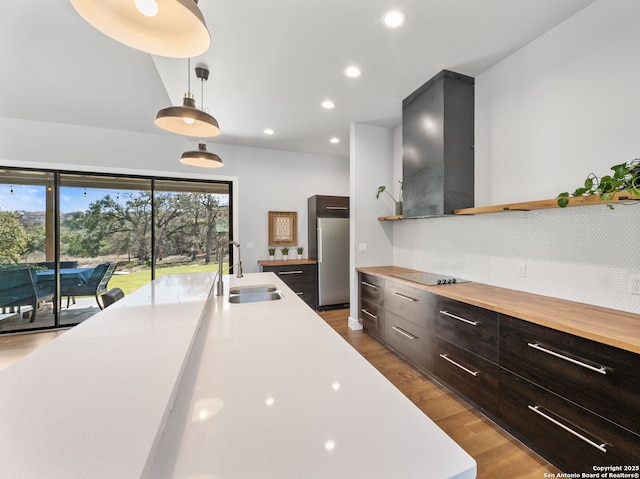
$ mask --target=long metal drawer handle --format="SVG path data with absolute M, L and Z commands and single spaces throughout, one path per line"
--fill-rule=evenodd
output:
M 303 272 L 302 270 L 296 270 L 294 271 L 285 271 L 277 273 L 280 275 L 300 274 L 304 273 Z
M 440 311 L 440 313 L 444 315 L 457 320 L 473 326 L 476 326 L 480 323 L 477 321 L 472 321 L 453 314 L 448 312 L 449 311 Z
M 304 292 L 296 292 L 295 294 L 299 296 L 305 295 L 304 294 Z
M 377 290 L 379 287 L 376 285 L 369 283 L 365 281 L 361 281 L 361 284 L 374 289 Z
M 402 329 L 395 326 L 393 326 L 392 329 L 398 333 L 406 337 L 411 340 L 418 339 L 418 337 L 411 334 L 407 332 Z
M 537 414 L 566 431 L 582 440 L 602 452 L 607 453 L 606 447 L 605 443 L 599 445 L 581 434 L 558 421 L 544 413 L 540 410 L 538 405 L 534 406 L 528 405 L 528 408 Z
M 394 292 L 393 294 L 405 300 L 413 302 L 418 302 L 418 299 L 413 298 L 402 294 L 400 293 Z
M 347 207 L 337 206 L 327 206 L 326 209 L 331 210 L 345 210 L 349 209 Z
M 529 347 L 530 347 L 553 356 L 596 372 L 604 375 L 608 374 L 606 368 L 602 366 L 596 367 L 591 365 L 564 355 L 543 347 L 536 343 L 527 343 Z
M 361 309 L 362 312 L 373 319 L 377 320 L 378 318 L 378 316 L 372 313 L 365 309 Z
M 469 369 L 455 361 L 449 358 L 447 354 L 440 354 L 439 356 L 445 360 L 456 366 L 471 375 L 475 377 L 478 375 L 478 371 L 473 371 Z

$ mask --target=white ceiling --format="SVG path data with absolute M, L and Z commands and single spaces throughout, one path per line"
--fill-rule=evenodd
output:
M 200 0 L 200 6 L 212 35 L 212 46 L 203 56 L 193 59 L 191 90 L 201 106 L 200 84 L 193 74 L 194 65 L 204 62 L 212 72 L 204 87 L 204 106 L 220 123 L 222 135 L 208 141 L 210 151 L 215 151 L 215 142 L 343 156 L 349 155 L 349 124 L 359 122 L 391 127 L 401 124 L 401 100 L 443 68 L 475 76 L 595 1 L 592 0 L 256 0 Z M 0 6 L 0 116 L 162 134 L 166 134 L 152 123 L 159 108 L 180 104 L 187 87 L 187 60 L 153 57 L 120 44 L 93 29 L 74 10 L 68 0 L 3 1 Z M 402 9 L 408 18 L 405 25 L 393 31 L 382 26 L 381 17 L 391 7 Z M 342 75 L 345 66 L 356 63 L 362 70 L 362 77 L 353 80 Z M 329 98 L 337 104 L 333 110 L 324 110 L 319 104 Z M 342 139 L 337 146 L 328 142 L 333 135 Z M 261 132 L 268 127 L 276 131 L 271 137 Z

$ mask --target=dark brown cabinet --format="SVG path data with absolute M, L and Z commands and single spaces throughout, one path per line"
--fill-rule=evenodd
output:
M 386 281 L 384 289 L 385 331 L 385 342 L 388 347 L 423 371 L 428 372 L 430 368 L 431 354 L 431 318 L 434 301 L 434 295 L 424 290 L 393 281 Z
M 491 415 L 498 415 L 498 314 L 490 311 L 447 298 L 438 296 L 435 305 L 432 327 L 433 340 L 432 373 L 453 389 L 461 394 Z
M 500 319 L 501 336 L 500 349 L 500 366 L 514 373 L 637 433 L 640 434 L 640 355 L 629 352 L 514 318 L 502 315 Z
M 359 307 L 358 320 L 362 325 L 364 330 L 384 342 L 385 337 L 383 299 L 384 287 L 384 279 L 370 275 L 359 273 Z
M 360 272 L 360 309 L 376 315 L 378 320 L 361 318 L 365 329 L 419 369 L 435 378 L 469 401 L 523 442 L 566 472 L 594 472 L 594 465 L 609 465 L 637 467 L 640 463 L 640 354 L 580 337 L 433 293 L 429 290 L 398 281 L 391 276 L 368 275 Z
M 586 473 L 593 472 L 593 465 L 636 466 L 640 464 L 640 436 L 633 433 L 584 408 L 501 368 L 500 375 L 500 397 L 499 414 L 500 420 L 518 438 L 566 472 Z M 616 403 L 612 403 L 610 409 L 617 409 Z
M 275 262 L 261 261 L 260 263 L 262 272 L 273 272 L 302 299 L 311 307 L 315 309 L 317 306 L 317 264 L 308 260 L 304 262 L 291 261 L 290 264 L 280 264 L 285 262 L 273 261 Z

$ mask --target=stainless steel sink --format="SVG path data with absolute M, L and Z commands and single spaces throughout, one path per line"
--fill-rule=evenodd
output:
M 249 294 L 253 294 L 268 293 L 277 291 L 276 285 L 271 284 L 264 284 L 262 285 L 240 286 L 230 288 L 229 295 Z
M 229 302 L 235 304 L 257 302 L 280 300 L 284 297 L 280 291 L 273 291 L 269 292 L 255 293 L 230 294 L 229 298 Z

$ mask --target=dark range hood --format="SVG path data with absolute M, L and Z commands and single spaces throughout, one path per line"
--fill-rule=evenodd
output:
M 402 134 L 403 138 L 403 218 L 417 218 L 453 214 L 455 209 L 474 207 L 474 78 L 446 70 L 443 70 L 403 100 Z
M 412 273 L 394 274 L 391 276 L 430 286 L 440 285 L 444 285 L 460 283 L 466 283 L 471 281 L 458 278 L 427 272 L 418 272 Z

